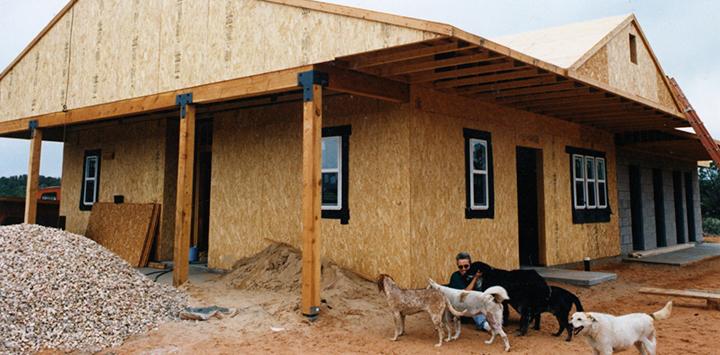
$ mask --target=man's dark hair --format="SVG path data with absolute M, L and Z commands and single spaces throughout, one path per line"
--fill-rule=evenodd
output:
M 467 260 L 471 261 L 471 258 L 469 253 L 467 252 L 461 252 L 456 255 L 456 261 L 463 259 L 467 259 Z

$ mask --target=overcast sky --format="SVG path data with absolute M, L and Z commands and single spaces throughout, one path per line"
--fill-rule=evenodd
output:
M 347 0 L 331 0 L 331 2 L 452 24 L 471 33 L 490 38 L 497 36 L 615 15 L 635 13 L 649 41 L 667 74 L 675 77 L 715 138 L 720 138 L 720 67 L 717 62 L 720 52 L 720 41 L 718 19 L 720 12 L 720 1 L 622 0 L 553 0 L 549 1 L 535 0 L 482 1 L 476 0 Z M 5 68 L 65 4 L 68 0 L 0 0 L 0 68 Z M 27 171 L 28 141 L 0 138 L 0 176 L 22 174 Z M 40 173 L 44 175 L 61 176 L 62 144 L 44 142 Z

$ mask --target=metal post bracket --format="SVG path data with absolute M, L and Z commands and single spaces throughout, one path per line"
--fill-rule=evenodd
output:
M 176 97 L 176 105 L 180 106 L 180 118 L 185 118 L 186 114 L 186 106 L 193 103 L 193 97 L 192 93 L 187 93 L 183 94 L 178 94 Z
M 327 86 L 329 81 L 327 73 L 315 70 L 309 70 L 309 71 L 298 73 L 298 85 L 302 87 L 303 91 L 303 101 L 308 102 L 313 100 L 313 85 L 320 85 L 324 87 Z
M 36 120 L 30 120 L 28 123 L 28 128 L 30 133 L 30 137 L 33 137 L 35 133 L 35 131 L 38 127 L 38 121 Z

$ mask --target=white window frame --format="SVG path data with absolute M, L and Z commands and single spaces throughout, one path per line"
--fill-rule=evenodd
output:
M 585 181 L 586 170 L 585 169 L 585 156 L 577 154 L 573 154 L 572 157 L 573 184 L 573 204 L 576 209 L 585 209 L 587 204 L 587 189 Z M 582 182 L 584 196 L 584 200 L 582 205 L 578 205 L 577 183 Z M 582 173 L 582 177 L 577 177 L 577 171 L 575 163 L 578 159 L 582 161 L 581 168 Z
M 469 148 L 468 157 L 469 170 L 470 202 L 470 210 L 488 210 L 490 205 L 489 200 L 489 171 L 488 148 L 488 144 L 487 140 L 475 138 L 469 138 L 468 150 Z M 475 174 L 484 175 L 483 182 L 485 186 L 485 199 L 484 204 L 476 204 L 474 193 L 475 187 L 475 183 L 473 178 Z M 480 143 L 484 148 L 485 152 L 484 156 L 485 160 L 485 169 L 475 169 L 473 164 L 474 160 L 473 149 L 476 143 Z
M 596 197 L 597 207 L 600 209 L 607 208 L 607 202 L 608 204 L 607 195 L 607 173 L 605 159 L 600 157 L 595 158 L 596 170 L 596 192 L 597 190 Z M 600 179 L 599 172 L 601 171 L 600 166 L 601 161 L 602 163 L 603 179 Z M 603 195 L 605 203 L 600 205 L 600 196 L 601 192 Z M 600 189 L 600 182 L 603 186 L 602 192 Z
M 83 187 L 82 185 L 83 197 L 82 205 L 90 207 L 94 205 L 97 201 L 98 184 L 97 183 L 99 171 L 99 155 L 89 155 L 85 157 L 84 166 Z M 92 199 L 88 202 L 87 189 L 87 184 L 92 181 L 93 183 Z M 95 161 L 95 167 L 93 176 L 89 176 L 89 171 L 88 166 L 90 161 Z
M 598 200 L 597 199 L 597 174 L 595 162 L 595 157 L 591 156 L 585 156 L 585 166 L 584 164 L 585 172 L 585 188 L 586 194 L 585 199 L 587 209 L 596 209 Z M 591 190 L 595 197 L 595 200 L 593 204 L 590 204 L 590 194 Z M 587 169 L 590 168 L 592 172 L 593 177 L 590 179 Z M 593 184 L 592 188 L 588 185 Z
M 321 202 L 321 210 L 341 210 L 343 205 L 343 199 L 344 197 L 342 193 L 343 189 L 343 185 L 342 166 L 343 163 L 342 158 L 342 152 L 343 136 L 330 136 L 322 137 L 322 144 L 324 147 L 326 139 L 338 139 L 337 150 L 337 157 L 338 163 L 336 168 L 321 168 L 321 177 L 323 173 L 336 173 L 338 178 L 337 191 L 338 198 L 337 199 L 337 205 L 331 205 L 325 204 Z

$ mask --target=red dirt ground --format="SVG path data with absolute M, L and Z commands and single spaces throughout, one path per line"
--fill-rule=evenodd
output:
M 106 349 L 106 353 L 129 354 L 200 353 L 225 354 L 252 353 L 273 353 L 286 354 L 309 353 L 336 354 L 359 353 L 402 354 L 431 353 L 502 354 L 502 345 L 499 339 L 492 345 L 483 344 L 490 336 L 465 325 L 460 340 L 444 344 L 440 349 L 433 347 L 436 338 L 427 315 L 408 316 L 405 335 L 395 342 L 388 340 L 393 331 L 392 319 L 385 306 L 384 301 L 376 292 L 368 293 L 373 288 L 370 282 L 357 297 L 331 309 L 325 308 L 320 319 L 312 324 L 298 316 L 296 310 L 287 309 L 287 304 L 296 302 L 297 295 L 276 291 L 229 289 L 226 282 L 220 279 L 189 287 L 188 291 L 199 303 L 238 307 L 239 315 L 233 318 L 206 322 L 175 322 L 166 324 L 144 335 L 131 338 L 118 348 Z M 590 288 L 562 285 L 580 297 L 586 310 L 617 314 L 657 311 L 668 301 L 666 297 L 638 294 L 638 289 L 645 286 L 720 291 L 720 258 L 681 268 L 630 263 L 605 265 L 598 269 L 618 273 L 618 280 Z M 676 299 L 671 319 L 656 322 L 659 354 L 720 354 L 720 311 L 704 309 L 703 301 Z M 557 321 L 547 313 L 543 318 L 543 328 L 540 332 L 531 330 L 528 337 L 514 336 L 518 317 L 516 313 L 511 313 L 511 323 L 505 328 L 510 337 L 511 354 L 545 354 L 592 353 L 583 339 L 577 337 L 569 343 L 550 335 L 557 329 Z M 281 331 L 273 331 L 270 327 L 282 327 Z M 626 353 L 637 353 L 634 347 Z M 331 307 L 334 300 L 328 300 Z

